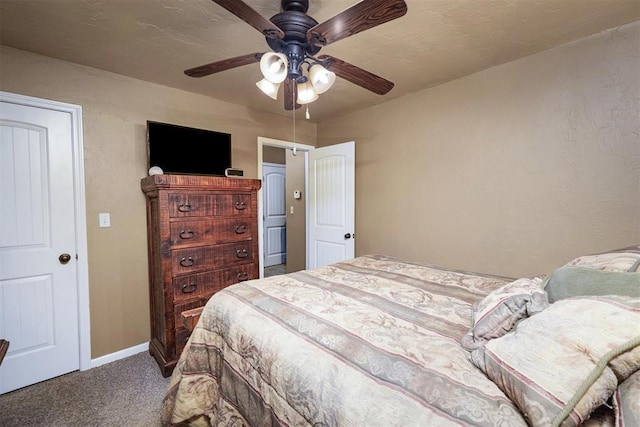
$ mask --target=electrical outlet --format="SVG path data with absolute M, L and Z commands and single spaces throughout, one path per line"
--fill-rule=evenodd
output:
M 108 213 L 99 213 L 99 227 L 103 228 L 110 227 L 110 214 Z

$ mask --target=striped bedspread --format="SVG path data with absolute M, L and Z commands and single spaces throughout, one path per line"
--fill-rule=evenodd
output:
M 508 279 L 439 269 L 405 262 L 382 256 L 364 256 L 327 267 L 237 284 L 217 293 L 208 303 L 173 374 L 163 405 L 163 425 L 232 425 L 269 426 L 273 425 L 354 426 L 430 426 L 453 425 L 526 426 L 524 418 L 493 382 L 471 364 L 459 341 L 471 326 L 472 304 L 505 283 Z

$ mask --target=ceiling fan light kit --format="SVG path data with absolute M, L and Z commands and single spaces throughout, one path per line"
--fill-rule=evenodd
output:
M 274 83 L 270 81 L 266 78 L 264 78 L 255 84 L 263 93 L 264 93 L 272 98 L 272 99 L 277 100 L 278 92 L 281 83 Z
M 288 62 L 286 57 L 283 53 L 268 52 L 262 55 L 260 62 L 260 69 L 265 79 L 266 79 L 275 84 L 281 83 L 288 77 Z
M 319 98 L 318 94 L 314 89 L 312 85 L 308 82 L 297 83 L 297 91 L 298 95 L 297 98 L 297 103 L 302 105 L 311 103 Z
M 275 100 L 281 82 L 285 82 L 285 110 L 291 110 L 318 99 L 318 95 L 327 91 L 335 81 L 336 77 L 340 77 L 377 94 L 384 95 L 394 87 L 392 82 L 354 65 L 328 55 L 314 57 L 324 46 L 350 36 L 403 16 L 407 11 L 405 0 L 363 0 L 324 22 L 319 24 L 315 19 L 308 15 L 309 0 L 281 0 L 282 11 L 268 20 L 241 0 L 212 0 L 261 32 L 264 36 L 272 52 L 250 54 L 208 64 L 186 70 L 185 74 L 192 77 L 201 77 L 251 63 L 260 62 L 260 69 L 265 78 L 256 84 L 262 91 Z M 293 96 L 287 96 L 293 91 Z
M 328 70 L 324 67 L 318 63 L 313 63 L 309 68 L 309 76 L 311 83 L 315 89 L 316 93 L 321 94 L 327 91 L 334 83 L 336 79 L 336 74 Z
M 297 100 L 297 104 L 307 104 L 318 99 L 318 94 L 322 93 L 328 90 L 335 81 L 335 74 L 327 70 L 317 62 L 311 63 L 306 59 L 302 63 L 297 65 L 296 76 L 292 80 L 296 82 Z M 256 83 L 257 87 L 265 94 L 276 100 L 280 84 L 287 78 L 291 78 L 290 64 L 295 63 L 292 61 L 288 61 L 284 53 L 268 52 L 263 54 L 260 63 L 260 69 L 264 77 L 262 80 Z M 310 77 L 304 76 L 303 64 L 307 64 L 307 73 Z

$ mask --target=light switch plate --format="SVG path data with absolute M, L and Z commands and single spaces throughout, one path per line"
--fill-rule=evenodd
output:
M 110 227 L 110 214 L 108 213 L 99 213 L 99 227 L 103 228 Z

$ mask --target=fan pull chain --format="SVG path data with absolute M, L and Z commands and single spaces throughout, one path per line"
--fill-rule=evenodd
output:
M 296 141 L 296 129 L 295 112 L 296 108 L 295 107 L 295 90 L 291 90 L 292 96 L 292 110 L 293 132 L 293 143 L 292 152 L 293 156 L 297 156 Z

